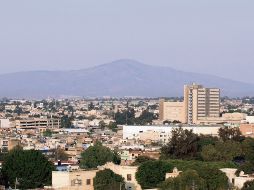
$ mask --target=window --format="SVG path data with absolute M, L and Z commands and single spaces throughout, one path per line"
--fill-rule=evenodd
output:
M 91 179 L 87 179 L 86 181 L 86 185 L 91 185 Z
M 132 179 L 132 178 L 131 174 L 127 174 L 127 181 L 131 181 Z

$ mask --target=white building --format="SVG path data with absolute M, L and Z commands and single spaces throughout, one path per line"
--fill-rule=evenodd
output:
M 0 119 L 0 128 L 8 128 L 12 127 L 11 124 L 10 120 L 8 119 Z
M 160 142 L 167 143 L 171 135 L 173 129 L 180 128 L 177 126 L 125 126 L 127 125 L 123 126 L 123 139 L 126 140 L 131 140 L 129 139 L 136 140 L 140 140 L 144 141 L 148 140 Z M 200 134 L 216 136 L 218 135 L 218 130 L 222 127 L 219 125 L 215 126 L 183 126 L 182 128 L 184 129 L 191 130 L 196 134 Z

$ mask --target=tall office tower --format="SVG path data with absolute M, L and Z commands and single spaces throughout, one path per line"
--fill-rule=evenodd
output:
M 185 118 L 188 124 L 197 124 L 198 122 L 207 118 L 218 118 L 220 115 L 220 89 L 216 88 L 205 88 L 201 85 L 195 84 L 195 83 L 191 85 L 185 85 L 184 88 L 184 98 L 185 114 Z

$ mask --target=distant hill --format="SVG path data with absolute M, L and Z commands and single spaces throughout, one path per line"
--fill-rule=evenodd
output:
M 208 87 L 218 87 L 222 89 L 222 95 L 233 96 L 254 96 L 254 84 L 250 84 L 223 78 L 215 76 L 195 73 L 179 71 L 168 67 L 146 65 L 137 61 L 125 59 L 127 60 L 120 60 L 87 69 L 70 71 L 38 71 L 22 72 L 0 75 L 0 97 L 25 98 L 40 98 L 66 96 L 90 96 L 94 97 L 109 96 L 116 96 L 120 97 L 125 96 L 163 97 L 172 96 L 183 96 L 183 85 L 194 82 L 202 84 Z

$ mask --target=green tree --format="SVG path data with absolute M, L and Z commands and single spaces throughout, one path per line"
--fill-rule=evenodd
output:
M 234 158 L 239 157 L 242 155 L 242 148 L 240 143 L 236 141 L 227 140 L 229 141 L 221 142 L 216 142 L 215 145 L 208 145 L 204 147 L 201 153 L 203 160 L 208 161 L 233 161 Z
M 124 124 L 133 125 L 134 123 L 135 117 L 135 113 L 134 109 L 129 109 L 122 112 L 119 112 L 119 111 L 116 113 L 114 118 L 117 124 L 124 125 Z
M 69 117 L 66 115 L 64 115 L 61 119 L 61 127 L 64 128 L 71 128 L 72 124 L 71 122 L 73 118 Z
M 206 188 L 204 189 L 211 190 L 223 190 L 228 189 L 228 180 L 227 176 L 223 172 L 218 169 L 213 168 L 209 167 L 201 167 L 203 168 L 199 168 L 197 171 L 200 177 L 204 179 L 206 182 Z
M 144 110 L 139 117 L 135 119 L 135 123 L 141 125 L 151 124 L 152 122 L 155 118 L 154 114 L 150 112 L 148 111 L 150 110 Z
M 116 123 L 114 122 L 110 122 L 108 126 L 107 125 L 108 129 L 109 129 L 113 131 L 113 132 L 117 132 L 117 128 L 118 128 Z
M 43 132 L 43 136 L 46 137 L 52 137 L 52 131 L 49 129 L 47 129 Z
M 107 190 L 105 189 L 112 190 L 118 190 L 125 189 L 125 186 L 124 179 L 121 175 L 115 174 L 112 170 L 108 169 L 106 169 L 101 171 L 100 171 L 96 173 L 96 175 L 94 179 L 94 190 Z
M 104 121 L 100 121 L 99 124 L 99 126 L 103 131 L 106 127 L 106 123 Z
M 150 161 L 154 161 L 156 160 L 147 156 L 138 156 L 135 161 L 132 165 L 135 165 L 133 166 L 138 165 L 139 165 L 145 162 Z
M 201 190 L 206 190 L 206 183 L 204 179 L 200 177 L 196 170 L 186 170 L 185 172 L 181 173 L 178 177 L 174 178 L 169 178 L 164 182 L 160 185 L 160 189 L 163 190 L 194 190 L 192 189 Z
M 95 104 L 94 106 L 93 102 L 90 102 L 88 106 L 88 110 L 90 111 L 94 109 L 95 108 Z
M 231 140 L 240 142 L 244 140 L 244 138 L 241 133 L 238 127 L 231 128 L 229 127 L 222 127 L 221 129 L 220 127 L 218 134 L 219 132 L 219 137 L 224 141 Z
M 146 188 L 156 188 L 161 182 L 165 181 L 165 177 L 166 173 L 172 171 L 173 167 L 170 163 L 163 161 L 147 161 L 140 165 L 136 174 L 136 178 L 141 187 L 145 189 Z
M 19 183 L 18 188 L 22 189 L 26 189 L 41 188 L 46 185 L 51 185 L 51 178 L 52 172 L 55 168 L 53 164 L 47 160 L 47 159 L 41 152 L 34 150 L 23 150 L 19 147 L 17 147 L 10 151 L 5 158 L 4 162 L 3 163 L 2 171 L 5 179 L 9 182 L 10 182 L 11 187 L 14 187 L 14 184 L 17 178 Z
M 172 130 L 172 136 L 169 140 L 169 142 L 167 145 L 163 146 L 161 150 L 162 154 L 162 158 L 181 159 L 191 159 L 196 157 L 198 152 L 198 139 L 199 141 L 198 135 L 194 134 L 192 130 L 188 130 L 180 128 L 175 128 L 177 129 Z
M 81 154 L 81 158 L 80 167 L 83 168 L 95 168 L 98 166 L 100 166 L 105 164 L 108 162 L 114 162 L 115 164 L 119 164 L 119 162 L 120 158 L 118 154 L 112 151 L 108 148 L 101 145 L 101 143 L 97 143 L 93 146 L 91 146 L 87 149 Z
M 254 163 L 254 139 L 252 138 L 246 138 L 242 143 L 243 154 L 245 158 L 245 160 L 249 161 L 253 161 Z

